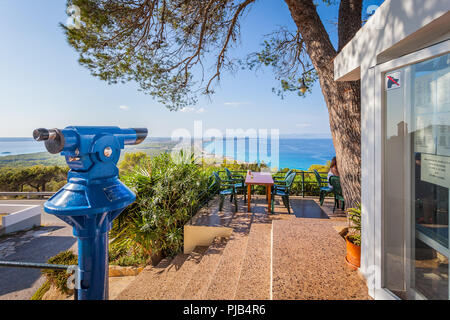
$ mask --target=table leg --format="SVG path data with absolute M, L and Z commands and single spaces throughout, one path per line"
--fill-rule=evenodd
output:
M 251 185 L 248 185 L 247 188 L 248 188 L 247 191 L 247 200 L 248 212 L 250 212 L 251 208 Z
M 271 211 L 271 186 L 267 186 L 268 202 L 268 212 L 270 215 Z

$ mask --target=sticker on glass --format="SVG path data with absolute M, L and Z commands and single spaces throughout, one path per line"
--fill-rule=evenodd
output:
M 401 88 L 401 72 L 394 72 L 396 73 L 387 74 L 386 77 L 386 90 L 389 90 Z

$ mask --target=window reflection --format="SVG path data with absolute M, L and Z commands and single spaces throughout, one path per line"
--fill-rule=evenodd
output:
M 449 223 L 449 180 L 448 171 L 450 167 L 450 110 L 449 81 L 450 73 L 449 54 L 416 65 L 411 67 L 412 71 L 413 97 L 413 119 L 416 123 L 416 129 L 414 133 L 414 189 L 413 187 L 415 234 L 413 270 L 415 289 L 428 299 L 449 299 L 448 261 L 449 235 L 448 229 Z
M 384 234 L 384 286 L 403 298 L 449 299 L 449 220 L 450 158 L 450 54 L 391 72 L 402 82 L 398 87 L 386 87 L 385 132 Z

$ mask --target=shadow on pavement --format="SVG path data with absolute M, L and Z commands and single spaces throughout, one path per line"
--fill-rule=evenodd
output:
M 46 263 L 49 258 L 72 247 L 76 243 L 76 239 L 71 234 L 71 228 L 56 226 L 50 227 L 43 227 L 33 230 L 11 237 L 2 239 L 0 245 L 5 250 L 10 250 L 11 253 L 5 257 L 0 257 L 0 260 L 26 262 Z M 31 288 L 41 275 L 40 269 L 0 267 L 0 300 L 6 294 L 22 290 Z

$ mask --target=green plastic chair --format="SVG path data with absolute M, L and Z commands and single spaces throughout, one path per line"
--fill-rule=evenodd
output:
M 325 183 L 320 175 L 317 170 L 313 169 L 319 187 L 320 189 L 320 204 L 322 207 L 325 198 L 328 194 L 333 192 L 333 189 L 328 186 L 329 185 L 323 186 L 321 186 Z
M 245 179 L 243 176 L 243 175 L 238 174 L 234 174 L 227 168 L 225 168 L 225 170 L 228 180 L 230 180 L 234 181 L 236 192 L 240 190 L 242 190 L 242 192 L 244 195 L 244 202 L 247 202 L 246 197 L 247 199 L 247 189 L 245 185 Z
M 275 211 L 274 210 L 274 204 L 275 196 L 277 195 L 282 197 L 282 199 L 283 203 L 288 210 L 289 215 L 290 213 L 290 204 L 289 197 L 290 191 L 296 175 L 296 172 L 291 172 L 287 178 L 286 179 L 285 184 L 281 185 L 275 184 L 273 187 L 272 191 L 271 208 L 271 212 Z
M 283 175 L 285 176 L 279 175 L 277 175 L 273 176 L 274 183 L 277 184 L 285 184 L 287 178 L 293 171 L 292 169 L 288 171 Z
M 337 206 L 339 209 L 339 201 L 343 202 L 342 203 L 342 210 L 346 209 L 345 208 L 345 200 L 343 196 L 341 187 L 340 180 L 339 176 L 331 176 L 329 180 L 330 180 L 330 185 L 331 183 L 333 189 L 332 191 L 334 194 L 334 200 L 335 198 L 333 212 L 333 214 Z
M 206 204 L 207 208 L 209 205 L 209 201 L 213 198 L 216 193 L 217 195 L 218 186 L 217 182 L 213 173 L 208 179 L 208 188 L 201 193 L 199 197 L 201 199 L 200 202 L 201 202 L 200 207 Z
M 219 207 L 219 211 L 222 211 L 223 205 L 224 200 L 225 196 L 230 195 L 230 202 L 234 201 L 235 208 L 235 212 L 237 212 L 237 205 L 236 192 L 235 185 L 233 180 L 229 180 L 221 179 L 218 173 L 214 172 L 214 176 L 218 189 L 217 193 L 218 192 L 220 199 Z

